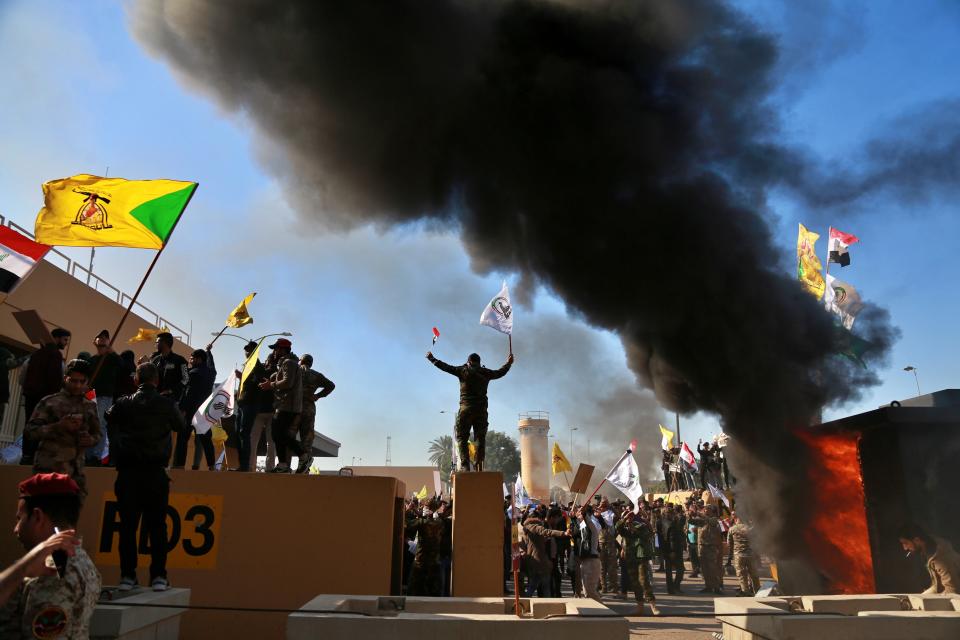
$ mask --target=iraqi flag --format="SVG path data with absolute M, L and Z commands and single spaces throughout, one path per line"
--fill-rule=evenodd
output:
M 679 456 L 689 467 L 695 471 L 698 471 L 698 464 L 693 452 L 686 442 L 682 442 L 681 451 Z
M 829 253 L 828 262 L 840 264 L 842 267 L 850 265 L 850 257 L 848 251 L 848 246 L 854 243 L 858 242 L 858 238 L 851 234 L 845 233 L 837 229 L 830 227 L 829 232 L 828 249 Z
M 6 226 L 0 226 L 0 293 L 11 294 L 15 289 L 31 272 L 51 247 L 36 242 L 24 235 Z

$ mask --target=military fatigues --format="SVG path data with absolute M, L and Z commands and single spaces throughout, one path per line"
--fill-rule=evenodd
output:
M 89 624 L 100 594 L 101 586 L 101 577 L 89 556 L 82 548 L 77 548 L 75 556 L 69 558 L 63 579 L 57 575 L 26 579 L 15 594 L 0 609 L 0 638 L 7 640 L 46 638 L 84 639 L 89 637 Z
M 315 430 L 316 404 L 314 397 L 318 392 L 321 398 L 330 394 L 335 388 L 335 384 L 322 374 L 312 369 L 301 366 L 303 391 L 302 410 L 300 415 L 299 432 L 300 446 L 302 455 L 300 463 L 303 468 L 305 459 L 312 460 L 312 448 Z
M 38 442 L 33 469 L 35 473 L 57 472 L 68 475 L 76 482 L 80 489 L 81 501 L 86 495 L 84 468 L 84 449 L 78 445 L 80 431 L 88 432 L 95 444 L 101 440 L 101 429 L 96 403 L 81 396 L 73 396 L 62 390 L 57 393 L 44 397 L 38 404 L 30 420 L 25 426 L 24 437 Z M 63 418 L 73 414 L 81 414 L 81 426 L 77 432 L 71 432 L 53 425 Z
M 407 535 L 416 534 L 418 541 L 416 553 L 408 584 L 408 595 L 440 597 L 442 593 L 442 574 L 441 553 L 444 541 L 445 525 L 442 519 L 431 516 L 425 517 L 414 517 L 406 520 Z
M 625 557 L 628 576 L 632 590 L 638 603 L 643 601 L 654 603 L 655 599 L 652 586 L 652 572 L 651 561 L 654 555 L 654 533 L 648 522 L 639 517 L 631 521 L 621 520 L 616 527 L 617 533 L 623 538 L 625 546 Z
M 302 410 L 302 371 L 296 356 L 292 352 L 274 359 L 275 352 L 268 358 L 267 369 L 273 372 L 270 377 L 271 387 L 274 391 L 274 416 L 272 424 L 272 430 L 278 458 L 281 464 L 288 465 L 294 452 L 300 455 L 299 445 L 295 440 L 298 428 L 298 420 Z
M 701 569 L 706 589 L 712 591 L 723 591 L 723 566 L 722 547 L 723 537 L 718 518 L 711 516 L 706 516 L 701 518 L 691 518 L 690 521 L 700 527 L 698 533 L 698 548 Z
M 481 468 L 485 455 L 485 438 L 488 427 L 488 405 L 487 390 L 489 381 L 503 377 L 509 370 L 511 366 L 509 362 L 499 369 L 491 370 L 484 367 L 467 364 L 458 366 L 452 366 L 431 356 L 430 361 L 439 369 L 457 377 L 460 381 L 460 404 L 455 425 L 455 431 L 461 463 L 465 468 L 470 460 L 468 442 L 472 428 L 477 443 L 476 462 Z
M 740 592 L 753 595 L 760 587 L 756 559 L 751 548 L 749 537 L 752 528 L 741 522 L 732 526 L 727 534 L 727 540 L 733 551 L 733 562 L 739 582 Z
M 614 592 L 619 591 L 618 587 L 619 583 L 618 574 L 618 552 L 616 540 L 616 533 L 612 524 L 612 513 L 610 513 L 610 525 L 605 514 L 600 515 L 602 525 L 599 537 L 599 547 L 601 566 L 601 586 L 603 592 Z

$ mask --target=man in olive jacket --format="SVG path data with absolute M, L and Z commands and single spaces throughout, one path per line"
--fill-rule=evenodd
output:
M 626 569 L 637 604 L 637 615 L 644 615 L 644 601 L 650 604 L 653 615 L 660 615 L 652 588 L 652 572 L 651 561 L 654 556 L 654 530 L 644 515 L 638 516 L 630 511 L 626 511 L 616 526 L 616 532 L 624 541 L 624 555 L 626 563 Z
M 485 438 L 488 427 L 488 406 L 487 389 L 490 380 L 502 378 L 510 369 L 514 361 L 514 355 L 510 354 L 505 365 L 498 370 L 491 370 L 481 366 L 480 356 L 475 353 L 469 355 L 466 365 L 452 366 L 434 357 L 431 351 L 425 355 L 428 360 L 441 370 L 457 377 L 460 382 L 460 404 L 455 426 L 455 431 L 461 463 L 461 470 L 470 471 L 468 442 L 472 427 L 476 441 L 476 471 L 482 471 L 485 454 Z

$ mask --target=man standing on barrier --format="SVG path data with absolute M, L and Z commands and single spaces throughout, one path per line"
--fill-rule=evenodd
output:
M 491 370 L 481 366 L 480 356 L 475 353 L 470 354 L 465 365 L 452 366 L 434 357 L 431 351 L 426 353 L 427 359 L 439 369 L 457 377 L 460 382 L 460 404 L 455 425 L 455 431 L 462 471 L 470 471 L 469 438 L 472 428 L 476 442 L 476 471 L 482 471 L 485 454 L 485 439 L 488 427 L 488 407 L 487 388 L 490 380 L 502 378 L 510 369 L 514 361 L 514 355 L 510 354 L 505 365 L 498 370 Z
M 316 413 L 316 401 L 331 394 L 335 388 L 335 384 L 320 373 L 312 369 L 313 357 L 309 354 L 304 354 L 300 360 L 303 390 L 302 408 L 299 427 L 300 449 L 299 464 L 295 473 L 299 474 L 308 473 L 313 459 L 312 455 Z
M 137 529 L 142 519 L 151 550 L 150 583 L 154 591 L 166 591 L 169 587 L 166 571 L 167 545 L 166 514 L 169 498 L 169 479 L 165 467 L 171 451 L 173 433 L 183 433 L 184 425 L 182 414 L 173 400 L 158 393 L 159 371 L 153 363 L 145 363 L 138 366 L 136 374 L 139 389 L 132 395 L 118 399 L 105 416 L 117 438 L 111 450 L 115 452 L 117 475 L 114 487 L 120 518 L 119 552 L 121 568 L 120 591 L 129 591 L 137 585 Z
M 261 390 L 272 390 L 274 394 L 274 416 L 272 424 L 273 437 L 276 445 L 278 465 L 271 471 L 277 473 L 291 473 L 290 467 L 292 452 L 299 449 L 295 437 L 302 408 L 303 391 L 302 384 L 302 372 L 297 358 L 292 352 L 292 343 L 283 337 L 270 346 L 273 351 L 268 359 L 267 370 L 271 372 L 270 379 L 260 383 Z

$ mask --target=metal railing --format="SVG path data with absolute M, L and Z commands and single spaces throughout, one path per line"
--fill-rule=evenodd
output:
M 102 295 L 125 307 L 130 303 L 131 296 L 55 248 L 51 248 L 44 258 L 76 279 L 86 284 Z M 189 345 L 191 341 L 191 333 L 161 316 L 156 312 L 137 301 L 134 305 L 136 313 L 159 328 L 167 327 L 179 339 Z M 33 233 L 0 214 L 0 223 L 33 239 L 35 238 Z
M 530 419 L 543 420 L 549 420 L 549 411 L 528 411 L 526 412 L 521 412 L 518 416 L 520 420 Z

